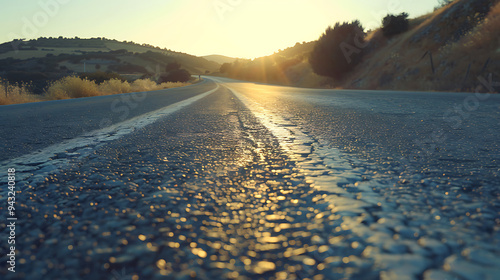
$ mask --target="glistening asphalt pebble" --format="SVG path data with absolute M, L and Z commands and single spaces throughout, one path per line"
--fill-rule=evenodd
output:
M 450 230 L 449 201 L 427 201 L 437 196 L 423 193 L 420 197 L 394 186 L 392 200 L 383 188 L 377 190 L 385 200 L 379 204 L 363 203 L 363 193 L 372 194 L 374 190 L 366 190 L 364 182 L 343 185 L 337 192 L 318 190 L 307 179 L 300 166 L 311 155 L 303 154 L 303 159 L 291 158 L 280 149 L 278 141 L 231 92 L 221 89 L 215 93 L 181 111 L 98 149 L 82 161 L 75 161 L 72 167 L 48 178 L 44 183 L 23 188 L 20 194 L 17 212 L 22 224 L 17 239 L 20 248 L 18 273 L 4 275 L 6 279 L 343 279 L 492 279 L 499 274 L 500 253 L 498 228 L 495 224 L 496 213 L 481 213 L 476 210 L 481 205 L 468 205 L 470 220 L 459 220 Z M 395 184 L 373 172 L 376 167 L 368 165 L 354 169 L 365 182 L 378 186 Z M 398 209 L 397 199 L 406 197 L 411 205 Z M 436 206 L 431 214 L 422 210 L 428 205 Z M 436 221 L 437 215 L 447 222 L 447 226 Z M 7 257 L 1 256 L 0 262 L 5 263 Z

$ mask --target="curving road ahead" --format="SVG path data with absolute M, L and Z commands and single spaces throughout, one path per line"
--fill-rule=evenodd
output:
M 1 156 L 2 182 L 7 182 L 7 168 L 16 168 L 16 202 L 12 217 L 16 217 L 16 273 L 8 272 L 9 263 L 0 273 L 7 279 L 495 279 L 500 272 L 500 148 L 500 96 L 477 94 L 317 90 L 266 85 L 206 76 L 204 82 L 188 87 L 163 91 L 0 107 L 3 147 Z M 9 236 L 7 203 L 8 191 L 6 187 L 1 190 L 2 236 Z M 3 253 L 0 260 L 5 265 L 10 257 Z

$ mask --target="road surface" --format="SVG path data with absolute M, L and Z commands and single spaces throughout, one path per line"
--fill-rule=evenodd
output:
M 206 76 L 202 83 L 183 88 L 161 91 L 0 107 L 3 147 L 0 161 L 2 184 L 0 209 L 4 215 L 0 224 L 3 238 L 1 261 L 4 267 L 0 273 L 4 279 L 495 279 L 500 272 L 500 148 L 500 95 L 316 90 L 266 85 Z M 8 168 L 15 168 L 15 208 L 8 209 Z M 15 235 L 15 273 L 10 271 L 7 237 Z M 11 217 L 17 217 L 15 229 L 9 228 Z

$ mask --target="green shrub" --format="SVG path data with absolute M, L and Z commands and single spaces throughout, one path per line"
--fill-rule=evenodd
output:
M 410 16 L 406 13 L 401 13 L 401 14 L 397 16 L 393 15 L 390 14 L 385 17 L 384 18 L 382 22 L 382 29 L 384 36 L 388 38 L 392 36 L 406 32 L 409 28 L 409 23 L 408 16 Z
M 186 82 L 190 80 L 191 79 L 191 75 L 187 70 L 183 69 L 178 69 L 165 74 L 160 77 L 158 82 L 160 83 L 173 82 Z
M 147 69 L 144 67 L 139 65 L 131 64 L 116 64 L 108 66 L 109 71 L 112 71 L 120 73 L 147 73 Z
M 309 57 L 309 62 L 314 72 L 319 75 L 340 79 L 347 73 L 351 71 L 361 60 L 365 43 L 364 39 L 365 37 L 364 29 L 358 20 L 350 23 L 337 24 L 333 27 L 328 27 L 323 35 L 319 39 Z

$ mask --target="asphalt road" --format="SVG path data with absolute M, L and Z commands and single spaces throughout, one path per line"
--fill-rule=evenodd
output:
M 0 163 L 1 169 L 16 168 L 16 206 L 11 217 L 16 217 L 16 273 L 7 271 L 9 263 L 0 273 L 8 279 L 496 279 L 500 265 L 500 148 L 500 96 L 475 94 L 347 91 L 299 89 L 206 77 L 203 83 L 184 88 L 157 92 L 0 107 L 3 147 Z M 11 231 L 7 226 L 7 187 L 0 191 L 1 200 L 3 248 Z M 10 257 L 3 253 L 0 260 L 5 265 Z M 7 182 L 7 174 L 2 174 L 2 181 Z
M 10 159 L 39 150 L 68 139 L 72 139 L 80 135 L 124 121 L 184 100 L 215 88 L 212 83 L 203 82 L 186 87 L 140 93 L 113 95 L 89 98 L 52 101 L 6 106 L 0 107 L 0 132 L 2 152 L 0 156 L 0 161 Z

